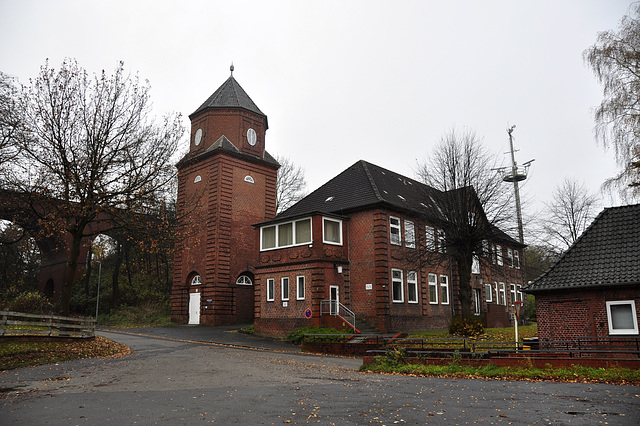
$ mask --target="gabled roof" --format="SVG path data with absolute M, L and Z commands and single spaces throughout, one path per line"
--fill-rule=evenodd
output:
M 278 215 L 277 219 L 287 218 L 307 214 L 313 212 L 341 214 L 345 212 L 379 204 L 384 204 L 398 209 L 409 210 L 423 210 L 427 208 L 431 210 L 435 201 L 442 193 L 419 182 L 370 163 L 360 160 L 291 207 Z
M 421 217 L 425 217 L 435 223 L 441 223 L 446 220 L 443 211 L 446 205 L 443 201 L 447 194 L 415 180 L 365 161 L 360 160 L 316 190 L 277 216 L 274 221 L 320 213 L 344 215 L 348 212 L 381 205 L 395 210 L 411 212 Z M 519 243 L 493 226 L 493 232 L 496 238 L 519 245 Z
M 197 110 L 189 116 L 191 117 L 204 110 L 210 108 L 242 108 L 251 112 L 264 116 L 266 121 L 266 115 L 261 111 L 244 90 L 232 76 L 230 76 Z
M 626 285 L 640 285 L 640 204 L 634 205 L 608 208 L 601 212 L 593 222 L 578 239 L 551 268 L 524 289 L 528 292 L 534 293 L 541 291 L 575 289 L 598 287 L 608 287 Z

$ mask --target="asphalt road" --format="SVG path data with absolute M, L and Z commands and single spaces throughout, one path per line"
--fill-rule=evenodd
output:
M 118 424 L 185 424 L 208 422 L 250 425 L 291 423 L 296 424 L 317 423 L 325 425 L 362 424 L 590 424 L 637 425 L 640 414 L 640 387 L 592 384 L 429 378 L 359 373 L 360 359 L 307 355 L 284 343 L 230 333 L 228 329 L 200 327 L 190 328 L 177 327 L 169 329 L 151 329 L 129 330 L 127 334 L 104 331 L 100 334 L 129 346 L 135 353 L 124 358 L 80 360 L 0 372 L 0 424 Z

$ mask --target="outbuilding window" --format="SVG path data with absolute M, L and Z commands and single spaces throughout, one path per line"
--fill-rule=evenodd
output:
M 610 301 L 606 302 L 607 314 L 610 335 L 619 335 L 623 334 L 628 335 L 638 335 L 638 325 L 635 306 L 635 302 L 632 300 L 627 300 L 625 301 Z

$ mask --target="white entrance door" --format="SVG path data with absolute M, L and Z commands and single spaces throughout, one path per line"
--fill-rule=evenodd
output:
M 339 287 L 337 286 L 330 286 L 330 314 L 333 315 L 337 315 L 339 312 Z
M 196 324 L 196 325 L 200 323 L 200 311 L 201 293 L 190 293 L 189 302 L 189 324 Z

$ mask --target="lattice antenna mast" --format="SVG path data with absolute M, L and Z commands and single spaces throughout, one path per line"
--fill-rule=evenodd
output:
M 516 126 L 514 125 L 507 129 L 507 131 L 509 136 L 510 150 L 512 164 L 510 173 L 506 173 L 503 177 L 503 181 L 508 182 L 513 182 L 514 188 L 518 229 L 519 242 L 524 245 L 523 223 L 521 210 L 521 206 L 519 190 L 519 182 L 524 181 L 527 177 L 527 173 L 530 165 L 535 159 L 525 162 L 522 167 L 518 167 L 515 157 L 515 152 L 513 142 L 513 136 L 512 134 Z

